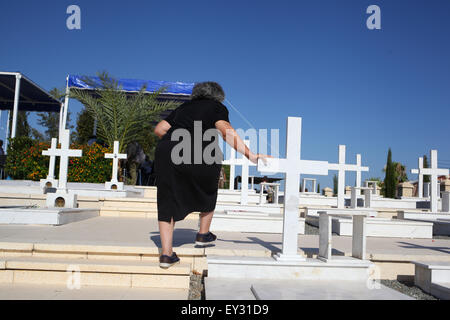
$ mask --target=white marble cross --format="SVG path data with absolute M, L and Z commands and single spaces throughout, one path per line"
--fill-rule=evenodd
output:
M 302 261 L 306 259 L 297 253 L 298 248 L 299 198 L 300 174 L 328 175 L 328 161 L 319 161 L 301 160 L 301 138 L 302 118 L 294 117 L 288 117 L 287 122 L 286 147 L 286 159 L 274 158 L 270 158 L 266 159 L 266 163 L 260 159 L 258 161 L 258 171 L 270 173 L 285 173 L 285 188 L 283 216 L 283 238 L 282 253 L 276 256 L 276 260 L 289 261 Z
M 61 139 L 60 138 L 61 144 L 61 149 L 55 149 L 55 155 L 60 157 L 60 164 L 59 175 L 58 190 L 67 190 L 67 183 L 68 167 L 69 157 L 82 157 L 82 150 L 76 150 L 70 149 L 70 130 L 66 129 L 62 130 Z
M 222 164 L 227 165 L 229 165 L 230 169 L 229 174 L 229 190 L 234 190 L 234 184 L 235 172 L 235 168 L 236 152 L 234 148 L 230 148 L 230 157 L 228 160 L 224 160 L 222 163 Z
M 340 208 L 345 208 L 345 197 L 344 199 L 345 191 L 345 175 L 346 171 L 356 171 L 357 173 L 361 171 L 367 171 L 364 169 L 368 167 L 362 167 L 361 168 L 360 164 L 345 164 L 346 158 L 346 145 L 339 145 L 339 161 L 337 164 L 331 163 L 328 164 L 328 170 L 338 171 L 338 184 L 337 207 Z M 356 182 L 358 183 L 358 179 Z
M 55 161 L 55 159 L 57 155 L 57 138 L 52 138 L 51 141 L 51 145 L 50 149 L 44 150 L 42 151 L 42 155 L 49 156 L 50 158 L 49 165 L 49 169 L 47 177 L 48 180 L 54 179 Z
M 359 195 L 360 195 L 362 189 L 360 189 L 361 187 L 361 172 L 367 172 L 369 171 L 369 167 L 365 166 L 362 166 L 361 154 L 357 154 L 356 157 L 356 180 L 355 185 L 357 189 L 356 190 L 356 194 Z
M 423 157 L 419 157 L 418 162 L 418 169 L 411 169 L 411 173 L 414 174 L 418 174 L 418 190 L 417 197 L 422 198 L 423 196 L 423 174 L 421 171 L 421 169 L 425 168 L 423 166 Z
M 125 159 L 127 158 L 127 154 L 122 153 L 119 153 L 119 141 L 114 141 L 113 153 L 105 153 L 105 158 L 109 159 L 113 159 L 112 171 L 112 175 L 111 182 L 113 183 L 117 183 L 118 181 L 117 176 L 118 178 L 118 169 L 119 159 Z
M 244 156 L 240 158 L 236 158 L 235 154 L 228 160 L 221 161 L 225 165 L 230 165 L 230 184 L 234 184 L 234 166 L 239 165 L 242 167 L 241 180 L 241 200 L 239 204 L 244 205 L 248 204 L 248 190 L 249 170 L 249 166 L 257 166 L 253 163 Z M 244 140 L 244 142 L 249 149 L 250 146 L 250 140 Z M 231 167 L 233 167 L 233 177 L 231 174 Z M 232 156 L 235 149 L 231 148 L 232 152 Z
M 449 169 L 438 169 L 438 159 L 437 150 L 430 150 L 430 160 L 431 164 L 430 168 L 419 168 L 419 174 L 426 175 L 430 175 L 430 206 L 431 212 L 436 213 L 438 212 L 438 189 L 437 191 L 438 182 L 437 178 L 441 175 L 449 175 Z

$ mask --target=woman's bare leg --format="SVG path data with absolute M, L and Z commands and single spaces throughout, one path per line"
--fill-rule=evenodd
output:
M 160 239 L 161 239 L 162 249 L 162 254 L 164 255 L 171 256 L 173 252 L 173 234 L 175 222 L 174 222 L 172 218 L 171 222 L 161 221 L 159 221 Z
M 210 211 L 212 212 L 204 212 L 200 213 L 200 224 L 199 233 L 204 234 L 209 232 L 210 227 L 214 212 L 215 211 Z

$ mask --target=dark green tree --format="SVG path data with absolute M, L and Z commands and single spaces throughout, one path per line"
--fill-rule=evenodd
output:
M 90 138 L 93 134 L 94 128 L 94 120 L 92 117 L 91 113 L 85 108 L 79 113 L 78 112 L 78 116 L 76 124 L 76 128 L 75 141 L 80 144 L 86 144 Z
M 428 159 L 426 155 L 424 155 L 423 158 L 423 167 L 425 168 L 429 168 L 429 166 Z M 429 183 L 430 181 L 430 176 L 428 175 L 424 175 L 423 178 L 423 182 L 425 183 Z
M 319 193 L 321 193 L 320 190 L 321 192 L 320 186 L 320 182 L 317 187 L 317 193 L 321 194 Z
M 37 123 L 41 126 L 45 128 L 44 134 L 42 139 L 38 139 L 41 140 L 49 141 L 53 138 L 58 137 L 59 133 L 59 119 L 60 115 L 59 112 L 41 112 L 37 114 Z M 49 92 L 52 96 L 61 102 L 64 100 L 65 94 L 63 90 L 56 88 L 52 88 Z M 68 111 L 67 118 L 67 128 L 72 130 L 74 126 L 70 125 L 71 119 L 70 117 L 71 115 L 70 111 Z
M 395 198 L 396 186 L 397 182 L 396 184 L 395 169 L 394 164 L 392 161 L 392 152 L 390 148 L 389 147 L 387 161 L 385 169 L 384 190 L 384 194 L 386 198 Z
M 17 113 L 16 132 L 15 136 L 18 137 L 31 137 L 31 128 L 28 122 L 28 118 L 29 112 L 21 111 Z M 13 115 L 11 111 L 9 121 L 11 122 L 10 123 L 9 127 L 11 131 L 12 129 L 12 117 Z

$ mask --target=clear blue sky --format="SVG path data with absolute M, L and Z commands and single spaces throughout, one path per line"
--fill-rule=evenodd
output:
M 66 74 L 94 75 L 97 71 L 106 70 L 115 77 L 190 82 L 213 80 L 222 84 L 229 99 L 256 128 L 280 128 L 280 141 L 284 147 L 286 116 L 303 116 L 302 159 L 337 161 L 337 144 L 347 144 L 347 162 L 355 162 L 355 153 L 361 153 L 364 165 L 370 166 L 370 173 L 363 173 L 363 178 L 384 176 L 381 170 L 385 162 L 388 148 L 392 148 L 394 161 L 404 162 L 408 169 L 416 167 L 417 157 L 428 153 L 431 148 L 438 148 L 441 167 L 450 167 L 450 132 L 447 126 L 450 114 L 450 2 L 445 0 L 391 1 L 372 0 L 242 1 L 195 0 L 191 1 L 110 1 L 86 0 L 30 1 L 17 0 L 0 2 L 0 25 L 2 44 L 0 55 L 0 70 L 21 72 L 46 89 L 64 87 Z M 81 7 L 81 30 L 67 30 L 66 25 L 66 9 L 71 3 Z M 366 26 L 366 7 L 376 3 L 381 9 L 381 30 L 368 30 Z M 248 124 L 230 107 L 230 120 L 236 128 L 248 129 Z M 328 178 L 320 177 L 321 187 L 332 186 L 332 171 Z M 73 101 L 70 106 L 74 121 L 81 105 Z M 355 174 L 347 174 L 347 184 L 353 184 Z

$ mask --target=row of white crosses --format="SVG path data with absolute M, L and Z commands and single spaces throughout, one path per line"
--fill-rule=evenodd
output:
M 422 196 L 423 188 L 423 175 L 430 175 L 430 209 L 432 213 L 437 213 L 438 209 L 438 176 L 443 175 L 449 175 L 449 169 L 442 169 L 438 168 L 438 155 L 437 150 L 430 150 L 430 160 L 431 164 L 430 168 L 423 168 L 423 158 L 419 158 L 419 169 L 412 169 L 411 173 L 419 175 L 419 180 L 418 193 L 419 197 Z
M 234 191 L 234 186 L 235 166 L 242 166 L 241 179 L 241 197 L 240 204 L 244 205 L 248 204 L 248 190 L 249 168 L 251 166 L 257 166 L 253 163 L 244 156 L 240 157 L 241 158 L 236 158 L 236 153 L 234 149 L 230 148 L 230 160 L 223 160 L 222 164 L 230 166 L 229 189 Z M 247 147 L 251 147 L 249 146 L 250 140 L 243 140 Z
M 50 149 L 42 151 L 42 154 L 50 157 L 49 164 L 49 171 L 46 180 L 55 181 L 54 177 L 55 165 L 55 157 L 60 156 L 60 162 L 59 177 L 57 187 L 58 191 L 67 191 L 67 178 L 69 157 L 82 157 L 82 150 L 78 150 L 70 149 L 70 130 L 64 129 L 60 138 L 61 146 L 60 150 L 57 147 L 57 138 L 52 138 Z M 118 175 L 118 159 L 126 159 L 127 154 L 119 154 L 119 142 L 114 140 L 114 146 L 113 153 L 106 153 L 104 158 L 113 159 L 112 178 L 109 183 L 120 187 L 117 177 Z
M 359 193 L 361 186 L 361 171 L 369 171 L 369 167 L 361 166 L 361 155 L 359 154 L 356 155 L 356 164 L 346 164 L 346 145 L 339 145 L 338 149 L 339 155 L 339 161 L 336 165 L 332 163 L 328 164 L 328 170 L 333 170 L 338 171 L 338 186 L 337 203 L 337 207 L 341 209 L 345 207 L 345 175 L 346 171 L 356 171 L 356 189 Z
M 301 160 L 301 138 L 302 118 L 292 117 L 288 117 L 287 122 L 286 149 L 286 159 L 267 158 L 266 163 L 260 159 L 258 161 L 258 171 L 270 173 L 285 173 L 285 192 L 283 214 L 283 227 L 282 252 L 275 257 L 278 261 L 303 261 L 305 258 L 297 254 L 298 244 L 298 226 L 299 222 L 298 217 L 299 195 L 298 188 L 301 174 L 322 175 L 328 175 L 328 170 L 335 170 L 339 171 L 340 193 L 338 190 L 338 197 L 342 207 L 344 204 L 344 199 L 343 195 L 345 183 L 345 171 L 357 171 L 357 177 L 356 184 L 360 189 L 362 171 L 367 171 L 370 169 L 361 166 L 361 156 L 357 154 L 357 164 L 349 165 L 345 163 L 345 145 L 339 145 L 339 164 L 331 164 L 325 161 Z

